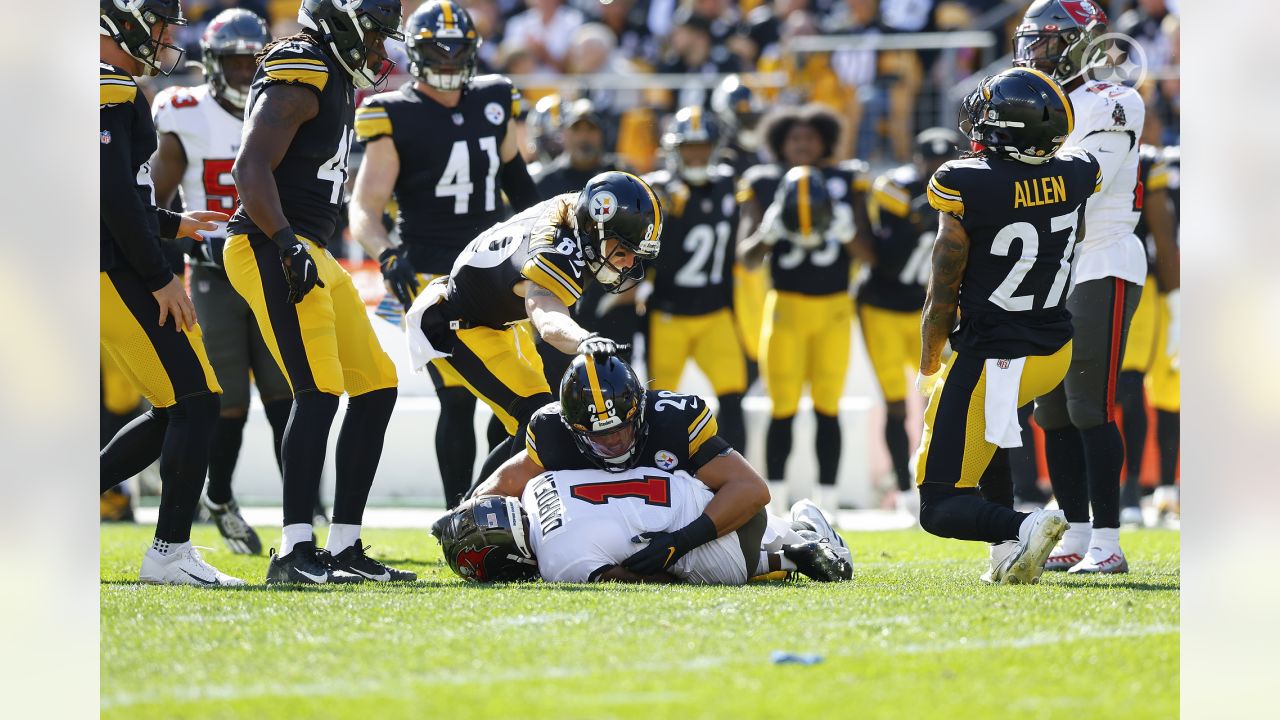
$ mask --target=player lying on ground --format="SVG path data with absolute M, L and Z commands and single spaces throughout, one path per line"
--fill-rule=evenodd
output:
M 466 580 L 477 582 L 527 580 L 539 577 L 549 582 L 598 582 L 602 581 L 741 585 L 753 578 L 785 577 L 778 571 L 797 571 L 818 582 L 848 581 L 853 575 L 849 550 L 817 507 L 805 499 L 793 506 L 791 521 L 767 515 L 762 507 L 741 527 L 697 547 L 658 570 L 639 571 L 625 566 L 639 543 L 662 549 L 663 555 L 675 555 L 677 543 L 668 540 L 704 513 L 716 494 L 686 472 L 640 467 L 621 473 L 593 470 L 546 472 L 528 483 L 520 499 L 493 495 L 480 496 L 464 503 L 434 528 L 449 567 Z

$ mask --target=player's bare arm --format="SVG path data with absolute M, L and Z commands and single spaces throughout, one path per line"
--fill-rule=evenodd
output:
M 873 234 L 867 210 L 867 200 L 865 191 L 857 189 L 851 189 L 850 201 L 853 211 L 854 233 L 847 244 L 849 250 L 855 258 L 870 265 L 874 265 L 876 259 L 872 240 Z
M 1156 272 L 1162 291 L 1169 292 L 1180 288 L 1180 275 L 1179 250 L 1176 239 L 1176 227 L 1170 204 L 1169 194 L 1164 188 L 1146 189 L 1143 205 L 1142 213 L 1155 244 L 1156 254 Z M 1079 235 L 1083 238 L 1083 231 L 1079 231 Z
M 187 167 L 187 157 L 180 140 L 174 133 L 161 133 L 159 137 L 157 151 L 150 161 L 151 173 L 155 188 L 156 196 L 159 207 L 167 208 L 171 206 Z
M 764 211 L 757 199 L 751 198 L 741 204 L 742 220 L 739 227 L 738 258 L 747 269 L 754 269 L 760 266 L 771 247 L 767 242 L 762 224 Z
M 737 451 L 730 449 L 706 463 L 695 473 L 698 479 L 713 491 L 714 495 L 704 511 L 715 524 L 718 537 L 736 530 L 748 521 L 771 501 L 767 483 L 751 465 Z
M 392 196 L 399 173 L 400 159 L 393 140 L 387 135 L 366 144 L 365 155 L 356 175 L 354 192 L 351 199 L 349 214 L 351 231 L 366 253 L 371 257 L 377 258 L 384 251 L 392 247 L 382 220 L 384 211 Z
M 956 323 L 961 284 L 968 258 L 970 240 L 959 219 L 948 213 L 942 213 L 940 226 L 932 254 L 932 267 L 921 324 L 922 346 L 920 373 L 926 376 L 935 374 L 940 368 L 943 349 Z
M 525 281 L 525 306 L 529 318 L 542 338 L 558 350 L 566 354 L 575 354 L 583 341 L 587 339 L 590 333 L 573 320 L 565 303 L 549 290 L 533 282 Z
M 232 170 L 242 205 L 254 224 L 270 237 L 290 225 L 283 212 L 273 172 L 282 160 L 300 126 L 317 115 L 320 103 L 315 93 L 303 87 L 279 84 L 267 87 L 246 120 L 243 143 Z
M 496 495 L 520 497 L 531 479 L 543 473 L 545 469 L 528 454 L 527 450 L 522 450 L 505 462 L 473 492 L 473 496 Z

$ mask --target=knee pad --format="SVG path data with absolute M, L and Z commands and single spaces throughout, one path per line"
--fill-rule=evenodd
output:
M 1066 405 L 1065 395 L 1055 391 L 1055 393 L 1037 399 L 1033 413 L 1036 424 L 1045 430 L 1055 430 L 1071 425 L 1071 418 Z

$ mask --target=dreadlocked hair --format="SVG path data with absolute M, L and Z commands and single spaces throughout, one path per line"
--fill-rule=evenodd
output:
M 786 162 L 782 151 L 787 137 L 796 125 L 806 125 L 812 128 L 819 136 L 824 148 L 820 160 L 831 160 L 843 131 L 843 125 L 836 113 L 822 104 L 810 103 L 803 106 L 786 106 L 777 108 L 769 112 L 760 122 L 759 131 L 772 158 L 778 162 Z
M 255 63 L 260 65 L 268 54 L 279 45 L 294 42 L 307 42 L 321 47 L 321 41 L 317 32 L 309 29 L 304 29 L 295 34 L 275 39 L 265 45 L 265 47 L 254 56 Z

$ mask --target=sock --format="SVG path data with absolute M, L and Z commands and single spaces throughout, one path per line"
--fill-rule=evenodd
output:
M 397 388 L 391 387 L 372 391 L 350 398 L 336 446 L 336 477 L 332 523 L 360 525 L 369 494 L 382 453 L 386 430 L 397 399 Z
M 297 544 L 312 541 L 314 536 L 311 523 L 298 523 L 286 524 L 283 528 L 281 546 L 278 556 L 285 556 L 289 555 Z
M 1123 411 L 1122 434 L 1124 446 L 1125 474 L 1122 507 L 1137 507 L 1141 496 L 1140 477 L 1148 430 L 1148 425 L 1143 384 L 1143 375 L 1136 371 L 1125 371 L 1120 374 L 1117 382 L 1116 401 Z
M 339 401 L 338 396 L 314 390 L 297 393 L 282 444 L 283 466 L 284 470 L 283 515 L 285 525 L 304 524 L 309 528 L 312 521 L 315 501 L 318 496 L 327 449 L 327 440 Z
M 435 446 L 445 497 L 446 508 L 452 509 L 458 505 L 473 480 L 474 465 L 476 450 L 476 437 L 473 423 L 476 399 L 466 388 L 444 388 L 437 391 L 440 407 L 440 415 L 436 425 Z
M 766 477 L 771 479 L 780 480 L 785 477 L 786 464 L 792 448 L 792 427 L 794 416 L 781 418 L 773 418 L 768 426 L 766 438 Z
M 232 478 L 242 443 L 243 431 L 247 418 L 243 416 L 237 417 L 221 416 L 216 422 L 211 445 L 208 473 L 208 484 L 206 492 L 210 500 L 218 505 L 227 503 L 233 496 L 231 486 Z
M 167 408 L 152 408 L 128 423 L 114 436 L 100 452 L 100 494 L 140 472 L 150 465 L 160 456 L 169 419 Z
M 158 538 L 154 538 L 150 548 L 163 557 L 168 557 L 190 545 L 189 541 L 180 543 L 172 542 Z
M 1089 488 L 1089 496 L 1093 514 L 1094 528 L 1119 528 L 1120 478 L 1124 456 L 1123 440 L 1114 421 L 1080 431 L 1085 453 L 1085 465 L 1087 472 Z
M 788 571 L 797 571 L 798 567 L 794 562 L 787 558 L 781 551 L 771 552 L 762 550 L 760 560 L 757 569 L 760 574 L 767 572 Z
M 986 501 L 1012 509 L 1014 496 L 1009 460 L 1009 453 L 1007 449 L 997 448 L 991 461 L 981 477 L 979 483 L 980 494 Z
M 938 483 L 925 483 L 920 486 L 921 506 L 920 522 L 923 529 L 936 536 L 949 538 L 997 543 L 1017 538 L 1022 523 L 1027 514 L 987 501 L 973 488 L 958 488 Z
M 719 395 L 718 402 L 717 422 L 719 429 L 719 435 L 737 451 L 745 456 L 746 450 L 746 438 L 745 421 L 742 406 L 743 395 L 739 393 Z
M 281 451 L 284 436 L 293 404 L 293 398 L 286 398 L 264 402 L 264 412 L 271 427 L 273 435 L 273 449 L 277 466 L 283 478 L 283 467 Z
M 1082 555 L 1087 549 L 1094 529 L 1089 521 L 1083 522 L 1070 522 L 1068 529 L 1061 540 L 1061 545 L 1070 552 L 1077 552 Z
M 325 549 L 335 556 L 348 548 L 353 546 L 360 537 L 361 525 L 357 524 L 335 523 L 330 524 Z
M 1036 436 L 1031 427 L 1031 420 L 1033 412 L 1033 403 L 1029 403 L 1018 410 L 1018 415 L 1021 431 L 1022 447 L 1007 449 L 1009 465 L 1016 497 L 1031 502 L 1042 502 L 1046 499 L 1038 484 L 1039 473 L 1036 456 Z
M 905 402 L 900 402 L 889 403 L 884 430 L 884 438 L 891 459 L 895 474 L 896 487 L 900 491 L 909 491 L 911 486 L 909 443 L 906 425 Z
M 1089 489 L 1085 473 L 1084 448 L 1080 433 L 1074 426 L 1069 425 L 1062 428 L 1044 431 L 1045 441 L 1045 453 L 1054 494 L 1069 523 L 1089 521 Z
M 219 397 L 211 392 L 180 399 L 168 409 L 169 418 L 160 455 L 159 469 L 162 482 L 160 505 L 156 527 L 155 537 L 175 544 L 190 540 L 190 530 L 207 472 L 212 437 L 220 409 Z
M 818 484 L 834 487 L 836 483 L 842 444 L 841 430 L 838 416 L 832 415 L 826 415 L 815 411 L 816 431 L 815 436 L 816 451 L 818 462 Z
M 1160 484 L 1165 486 L 1174 485 L 1177 478 L 1180 438 L 1180 412 L 1157 410 L 1157 439 L 1159 448 L 1160 464 Z
M 1119 528 L 1093 528 L 1088 546 L 1104 549 L 1114 549 L 1119 547 Z

